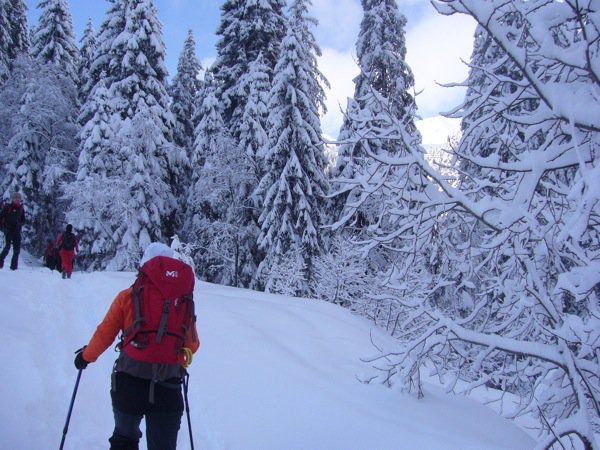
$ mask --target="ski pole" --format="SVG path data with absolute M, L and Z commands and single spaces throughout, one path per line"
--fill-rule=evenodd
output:
M 191 450 L 194 450 L 194 446 L 193 439 L 191 424 L 190 415 L 190 411 L 188 397 L 188 391 L 189 373 L 186 372 L 186 374 L 184 380 L 184 396 L 186 411 L 188 427 L 189 434 L 190 440 Z
M 63 450 L 64 445 L 67 433 L 71 415 L 73 408 L 76 395 L 82 372 L 83 369 L 79 369 L 74 389 L 73 391 L 67 416 L 65 426 L 64 426 L 62 438 L 59 450 Z

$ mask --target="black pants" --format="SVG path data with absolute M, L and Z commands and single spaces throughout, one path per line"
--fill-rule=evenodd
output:
M 154 403 L 150 403 L 150 381 L 138 378 L 122 372 L 117 372 L 111 394 L 115 423 L 113 434 L 109 440 L 111 444 L 110 450 L 138 450 L 139 439 L 142 435 L 139 426 L 145 416 L 146 430 L 146 440 L 148 450 L 176 450 L 177 437 L 184 408 L 180 380 L 175 379 L 164 383 L 155 383 L 154 388 Z
M 15 271 L 18 267 L 18 259 L 20 251 L 21 243 L 21 235 L 20 231 L 5 231 L 5 245 L 0 255 L 0 267 L 3 267 L 5 259 L 12 245 L 13 251 L 10 268 Z

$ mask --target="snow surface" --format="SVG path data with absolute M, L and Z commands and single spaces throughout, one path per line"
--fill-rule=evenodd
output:
M 334 305 L 321 301 L 290 298 L 198 282 L 196 289 L 198 324 L 202 345 L 190 369 L 190 405 L 195 449 L 461 449 L 525 449 L 534 447 L 534 441 L 522 430 L 487 407 L 466 398 L 444 394 L 438 386 L 426 385 L 426 397 L 420 400 L 411 395 L 379 385 L 361 384 L 356 378 L 369 374 L 370 368 L 360 359 L 376 354 L 369 337 L 371 332 L 377 341 L 391 345 L 390 338 L 372 326 L 370 322 Z M 3 365 L 0 395 L 2 399 L 0 448 L 13 450 L 58 448 L 77 374 L 73 364 L 74 351 L 86 343 L 116 294 L 134 281 L 134 273 L 101 272 L 91 273 L 75 272 L 72 279 L 67 280 L 29 260 L 16 271 L 0 270 L 0 353 Z M 115 354 L 110 349 L 83 372 L 66 440 L 65 449 L 106 449 L 113 425 L 109 394 L 110 375 Z M 179 438 L 179 449 L 190 449 L 185 413 Z M 141 448 L 146 449 L 143 437 Z

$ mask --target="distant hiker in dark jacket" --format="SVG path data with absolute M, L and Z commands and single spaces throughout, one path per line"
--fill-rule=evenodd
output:
M 4 205 L 0 214 L 0 224 L 5 235 L 5 245 L 0 255 L 0 268 L 3 268 L 5 259 L 12 245 L 13 251 L 10 268 L 12 270 L 16 270 L 18 266 L 18 260 L 21 244 L 21 230 L 22 226 L 25 222 L 25 214 L 23 206 L 21 202 L 21 196 L 19 192 L 15 192 L 12 196 L 11 202 Z
M 66 227 L 65 232 L 58 235 L 56 242 L 56 246 L 59 250 L 61 264 L 62 278 L 69 278 L 70 280 L 73 270 L 73 261 L 76 251 L 79 252 L 78 239 L 74 234 L 72 225 L 69 223 Z

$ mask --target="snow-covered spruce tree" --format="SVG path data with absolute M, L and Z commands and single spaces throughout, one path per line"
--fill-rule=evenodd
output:
M 175 144 L 185 150 L 188 158 L 191 159 L 194 136 L 194 132 L 197 124 L 193 121 L 194 115 L 194 102 L 198 93 L 202 87 L 202 82 L 201 78 L 202 66 L 196 54 L 196 45 L 192 31 L 189 30 L 185 41 L 183 50 L 178 61 L 177 72 L 168 88 L 168 91 L 171 98 L 171 109 L 175 119 L 174 140 Z
M 29 50 L 30 42 L 29 28 L 27 22 L 27 6 L 24 0 L 8 0 L 6 4 L 10 10 L 8 14 L 11 33 L 11 37 L 12 45 L 9 49 L 9 58 L 14 60 L 20 55 L 25 53 Z
M 0 2 L 0 89 L 2 84 L 7 78 L 16 60 L 19 55 L 27 54 L 29 46 L 29 31 L 26 16 L 27 8 L 23 0 L 12 0 Z M 11 160 L 11 156 L 7 148 L 7 144 L 10 137 L 11 115 L 0 115 L 0 179 L 5 179 L 7 163 Z
M 95 87 L 100 83 L 105 87 L 110 86 L 113 79 L 119 75 L 120 71 L 120 65 L 113 63 L 114 54 L 112 49 L 113 44 L 125 27 L 125 13 L 126 1 L 112 1 L 98 32 L 91 62 L 87 73 L 85 79 L 81 80 L 83 83 L 81 91 L 91 95 Z M 90 119 L 85 114 L 87 109 L 83 106 L 80 121 L 83 125 Z
M 71 79 L 53 64 L 44 64 L 21 55 L 15 62 L 11 76 L 0 90 L 0 101 L 3 106 L 0 113 L 0 122 L 11 124 L 7 130 L 9 138 L 5 151 L 10 157 L 5 169 L 1 187 L 3 196 L 8 197 L 14 190 L 19 190 L 23 196 L 29 222 L 24 232 L 24 246 L 41 255 L 47 238 L 53 238 L 57 229 L 62 228 L 63 210 L 60 198 L 62 191 L 61 183 L 73 174 L 73 155 L 76 149 L 75 137 L 77 132 L 73 105 L 77 103 L 76 89 Z
M 189 199 L 203 204 L 203 212 L 196 217 L 204 217 L 203 230 L 196 226 L 197 235 L 202 237 L 201 249 L 198 255 L 200 266 L 206 269 L 205 278 L 223 284 L 248 287 L 260 261 L 260 251 L 256 248 L 258 207 L 254 192 L 262 172 L 261 159 L 256 155 L 267 144 L 266 126 L 268 94 L 270 89 L 269 70 L 263 62 L 260 56 L 249 64 L 247 72 L 239 82 L 240 89 L 247 94 L 244 110 L 239 127 L 239 144 L 236 144 L 220 116 L 220 107 L 214 87 L 208 94 L 199 113 L 204 124 L 197 128 L 197 153 L 204 158 L 193 166 L 198 172 L 194 183 L 196 194 Z
M 470 185 L 461 182 L 460 190 L 451 186 L 421 160 L 413 158 L 440 187 L 423 206 L 432 218 L 445 218 L 449 210 L 457 222 L 470 222 L 473 216 L 477 219 L 476 239 L 460 239 L 458 246 L 469 242 L 467 265 L 479 260 L 478 266 L 465 270 L 461 278 L 440 280 L 437 286 L 454 281 L 456 299 L 461 299 L 461 311 L 441 307 L 432 300 L 435 288 L 419 298 L 397 297 L 410 314 L 402 325 L 409 339 L 396 350 L 385 351 L 379 365 L 386 383 L 401 382 L 408 386 L 417 379 L 420 367 L 432 367 L 449 389 L 467 390 L 491 382 L 522 398 L 514 415 L 529 413 L 540 417 L 540 438 L 537 448 L 598 448 L 600 405 L 600 328 L 599 293 L 600 255 L 598 228 L 599 209 L 597 149 L 600 129 L 597 120 L 599 110 L 598 39 L 597 19 L 587 2 L 436 0 L 434 5 L 444 14 L 462 13 L 472 16 L 507 56 L 507 63 L 520 71 L 522 79 L 495 70 L 501 66 L 479 67 L 492 82 L 481 84 L 481 97 L 490 113 L 488 119 L 469 122 L 464 134 L 473 136 L 480 132 L 474 127 L 493 127 L 503 122 L 525 131 L 510 149 L 508 160 L 495 153 L 501 146 L 483 150 L 468 146 L 470 139 L 462 140 L 457 156 L 468 161 Z M 493 169 L 496 179 L 479 178 Z M 500 81 L 507 89 L 496 89 Z
M 263 175 L 262 159 L 258 156 L 261 151 L 268 143 L 267 127 L 269 94 L 270 90 L 269 69 L 264 63 L 264 59 L 261 54 L 257 59 L 249 64 L 248 71 L 244 76 L 240 84 L 241 88 L 247 93 L 246 103 L 239 127 L 239 146 L 243 153 L 248 159 L 253 168 L 254 178 L 253 187 L 247 191 L 249 197 Z
M 82 104 L 86 101 L 89 94 L 90 85 L 88 82 L 88 78 L 94 58 L 94 56 L 96 49 L 96 34 L 91 19 L 89 19 L 80 42 L 80 57 L 78 69 L 79 91 L 79 97 Z
M 27 23 L 27 7 L 23 0 L 7 0 L 0 2 L 0 82 L 5 80 L 8 76 L 14 62 L 20 54 L 27 53 L 30 44 L 29 37 L 29 29 Z
M 0 2 L 0 80 L 3 81 L 8 78 L 9 72 L 9 49 L 11 46 L 11 39 L 8 14 L 8 8 L 6 2 Z
M 414 78 L 411 70 L 406 61 L 406 45 L 404 28 L 407 20 L 399 11 L 395 0 L 361 0 L 364 12 L 356 45 L 357 56 L 360 73 L 354 80 L 355 88 L 354 96 L 350 100 L 340 134 L 340 147 L 336 167 L 332 174 L 334 179 L 333 191 L 336 220 L 342 216 L 346 202 L 353 203 L 357 192 L 352 193 L 358 178 L 362 177 L 370 164 L 369 153 L 387 153 L 391 155 L 399 155 L 405 146 L 413 143 L 400 144 L 396 141 L 374 138 L 366 139 L 370 129 L 386 126 L 387 116 L 407 124 L 406 129 L 412 134 L 411 141 L 418 143 L 420 139 L 414 124 L 414 116 L 416 112 L 415 102 L 411 92 L 414 88 Z M 359 229 L 377 221 L 381 201 L 370 200 L 363 208 L 355 219 L 356 227 Z
M 123 154 L 119 151 L 115 127 L 112 118 L 113 111 L 111 98 L 108 89 L 101 85 L 94 87 L 94 92 L 83 105 L 82 114 L 90 117 L 81 130 L 79 137 L 81 150 L 76 180 L 65 188 L 67 198 L 76 199 L 76 206 L 71 213 L 70 220 L 78 229 L 82 249 L 88 248 L 77 256 L 83 266 L 93 269 L 103 268 L 106 260 L 118 245 L 120 237 L 116 233 L 114 224 L 126 223 L 128 211 L 124 208 L 115 206 L 129 195 L 127 183 L 128 177 L 122 176 L 126 162 L 122 160 Z
M 78 257 L 84 266 L 93 269 L 104 268 L 107 262 L 115 253 L 120 237 L 113 232 L 116 224 L 125 221 L 123 208 L 114 208 L 119 201 L 127 196 L 126 177 L 123 176 L 124 166 L 123 156 L 118 150 L 116 143 L 117 126 L 120 122 L 120 115 L 113 121 L 113 115 L 117 110 L 110 87 L 119 74 L 119 64 L 112 64 L 112 46 L 116 38 L 123 32 L 125 25 L 125 2 L 115 1 L 108 10 L 96 37 L 96 43 L 85 79 L 81 79 L 82 85 L 80 91 L 88 94 L 80 110 L 79 121 L 82 126 L 79 136 L 80 148 L 79 163 L 75 181 L 66 187 L 66 198 L 76 200 L 77 208 L 73 208 L 67 215 L 79 233 L 81 251 Z
M 101 27 L 98 39 L 98 48 L 92 65 L 90 81 L 97 80 L 82 111 L 83 127 L 81 160 L 89 162 L 89 167 L 80 167 L 76 184 L 71 192 L 72 196 L 100 180 L 110 181 L 121 178 L 121 196 L 113 199 L 110 205 L 81 206 L 70 210 L 69 216 L 75 227 L 85 227 L 85 240 L 90 246 L 90 254 L 96 265 L 117 269 L 134 268 L 142 250 L 152 240 L 159 240 L 173 235 L 177 224 L 178 216 L 175 199 L 176 189 L 184 183 L 183 170 L 187 162 L 183 150 L 173 144 L 172 132 L 174 125 L 165 85 L 167 73 L 164 63 L 164 47 L 156 9 L 152 0 L 129 0 L 113 4 Z M 121 214 L 97 215 L 108 208 L 117 208 L 130 215 L 125 222 L 114 219 Z M 81 217 L 94 222 L 85 223 Z M 95 154 L 103 155 L 96 159 Z
M 210 204 L 206 197 L 211 192 L 207 189 L 207 185 L 211 180 L 206 180 L 202 174 L 208 155 L 221 152 L 233 143 L 224 125 L 216 95 L 215 83 L 211 72 L 206 70 L 202 88 L 196 95 L 193 120 L 198 123 L 194 133 L 195 137 L 190 163 L 192 176 L 186 203 L 185 221 L 182 228 L 184 240 L 195 243 L 193 255 L 197 275 L 202 279 L 210 281 L 217 277 L 218 270 L 213 270 L 213 265 L 220 267 L 224 264 L 219 261 L 219 249 L 212 244 L 216 241 L 211 236 L 210 225 L 213 219 Z
M 197 272 L 202 278 L 213 282 L 237 286 L 247 286 L 250 278 L 255 270 L 252 266 L 252 254 L 246 251 L 249 246 L 249 241 L 254 235 L 244 221 L 244 203 L 239 203 L 242 199 L 238 194 L 239 186 L 250 183 L 247 178 L 253 176 L 248 161 L 236 147 L 223 122 L 211 75 L 209 71 L 206 75 L 204 92 L 200 94 L 197 115 L 199 119 L 192 162 L 193 172 L 192 185 L 188 195 L 186 221 L 184 228 L 187 240 L 195 243 L 196 249 L 195 259 Z
M 76 117 L 78 108 L 76 79 L 72 70 L 78 59 L 78 53 L 74 43 L 69 11 L 63 2 L 42 2 L 38 5 L 42 10 L 39 24 L 33 36 L 31 49 L 32 59 L 22 56 L 14 66 L 15 72 L 5 86 L 7 98 L 3 112 L 10 119 L 1 121 L 8 124 L 6 153 L 8 161 L 7 172 L 3 178 L 4 191 L 22 190 L 28 207 L 29 225 L 25 234 L 25 244 L 40 254 L 48 237 L 52 237 L 63 224 L 65 205 L 62 199 L 62 184 L 71 180 L 75 171 L 77 159 L 75 138 L 77 133 Z M 25 10 L 21 4 L 21 15 Z
M 221 22 L 217 32 L 219 39 L 216 45 L 217 49 L 217 58 L 212 69 L 219 87 L 218 99 L 222 102 L 223 116 L 226 125 L 237 141 L 238 135 L 238 123 L 241 119 L 246 101 L 245 94 L 239 88 L 239 82 L 248 71 L 248 65 L 262 54 L 265 64 L 268 68 L 270 79 L 279 56 L 279 47 L 285 34 L 286 20 L 283 10 L 286 4 L 286 0 L 226 0 L 221 7 Z
M 288 296 L 298 296 L 298 287 L 307 284 L 307 280 L 305 279 L 306 267 L 303 255 L 294 250 L 290 249 L 282 254 L 279 259 L 279 263 L 273 266 L 265 285 L 263 289 L 267 292 L 273 292 Z
M 173 139 L 174 119 L 169 107 L 169 99 L 166 89 L 167 70 L 164 64 L 165 50 L 162 38 L 161 27 L 153 0 L 127 0 L 125 12 L 126 24 L 123 34 L 115 40 L 117 58 L 112 61 L 121 61 L 120 77 L 111 84 L 110 88 L 117 102 L 117 114 L 124 118 L 118 136 L 137 139 L 135 133 L 130 134 L 129 126 L 137 124 L 145 129 L 146 134 L 152 138 L 153 144 L 146 142 L 147 157 L 145 166 L 139 165 L 133 168 L 144 176 L 150 176 L 161 189 L 148 185 L 139 186 L 133 176 L 130 188 L 132 192 L 141 191 L 138 195 L 144 199 L 133 199 L 137 208 L 141 208 L 140 201 L 144 202 L 150 219 L 141 216 L 138 223 L 130 223 L 128 233 L 132 235 L 131 240 L 126 243 L 128 253 L 141 252 L 149 242 L 148 238 L 152 240 L 173 236 L 182 219 L 175 200 L 184 193 L 184 188 L 187 184 L 184 170 L 188 162 L 184 150 L 174 144 Z M 135 149 L 135 145 L 123 147 L 125 151 Z M 130 177 L 133 172 L 125 171 Z
M 256 98 L 249 93 L 254 83 L 262 81 L 254 79 L 256 70 L 266 74 L 270 86 L 273 72 L 278 56 L 282 38 L 285 34 L 286 20 L 283 10 L 286 4 L 285 0 L 253 0 L 241 2 L 227 0 L 221 7 L 221 23 L 217 32 L 219 39 L 217 43 L 217 58 L 211 70 L 217 82 L 217 96 L 226 128 L 240 154 L 235 156 L 235 160 L 242 162 L 260 175 L 261 162 L 256 160 L 256 156 L 246 152 L 250 146 L 255 149 L 261 146 L 262 142 L 249 142 L 254 137 L 261 138 L 248 132 L 249 121 L 264 125 L 266 118 L 254 105 L 247 105 Z M 236 222 L 231 224 L 235 229 L 242 225 L 247 231 L 254 230 L 254 236 L 248 236 L 244 239 L 246 247 L 238 251 L 249 256 L 243 272 L 255 271 L 256 265 L 260 258 L 260 253 L 256 248 L 257 224 L 258 214 L 252 193 L 255 189 L 258 180 L 244 176 L 243 181 L 233 194 L 239 197 L 230 203 L 235 210 L 223 214 Z M 235 215 L 240 213 L 244 214 L 241 222 Z M 249 117 L 250 113 L 257 113 L 261 116 Z M 249 273 L 249 278 L 253 277 L 254 273 Z M 261 57 L 260 64 L 255 62 Z M 250 279 L 245 275 L 244 280 Z M 241 209 L 238 205 L 245 205 Z
M 35 29 L 30 50 L 31 56 L 46 63 L 51 63 L 62 69 L 73 81 L 77 85 L 78 81 L 79 51 L 76 44 L 71 15 L 66 0 L 41 0 L 37 7 L 42 10 L 38 25 Z
M 71 83 L 77 92 L 79 82 L 78 69 L 80 61 L 80 55 L 75 40 L 71 14 L 66 0 L 43 0 L 37 5 L 42 11 L 40 15 L 39 22 L 33 33 L 30 51 L 30 56 L 42 64 L 53 65 L 61 76 L 67 78 L 62 84 L 64 89 Z M 77 166 L 77 154 L 72 141 L 68 149 L 59 149 L 58 151 L 67 152 L 61 157 L 56 157 L 50 154 L 55 149 L 45 149 L 49 154 L 47 158 L 49 164 L 53 158 L 65 164 L 63 170 L 73 174 Z M 70 93 L 65 97 L 72 102 L 72 111 L 67 120 L 66 126 L 74 127 L 79 108 L 78 98 Z M 67 177 L 63 182 L 69 181 L 69 177 Z
M 414 87 L 414 77 L 407 63 L 404 28 L 406 21 L 394 0 L 363 0 L 364 14 L 356 46 L 358 62 L 361 72 L 355 79 L 355 97 L 349 100 L 340 137 L 341 146 L 336 167 L 333 172 L 332 201 L 329 221 L 336 221 L 334 229 L 343 236 L 366 245 L 365 273 L 379 272 L 384 274 L 372 282 L 374 295 L 363 300 L 368 303 L 364 310 L 379 323 L 393 324 L 399 320 L 400 307 L 394 298 L 384 294 L 383 285 L 400 284 L 406 292 L 424 291 L 429 282 L 427 262 L 402 235 L 412 231 L 412 224 L 405 229 L 397 225 L 407 216 L 415 216 L 422 222 L 415 224 L 422 242 L 430 241 L 432 230 L 427 218 L 419 216 L 421 204 L 428 199 L 426 192 L 430 183 L 422 169 L 411 161 L 416 154 L 421 159 L 424 155 L 419 147 L 420 137 L 414 124 L 416 106 L 411 91 Z M 403 164 L 390 164 L 389 161 L 403 161 Z
M 127 120 L 117 135 L 117 143 L 120 151 L 129 157 L 125 159 L 124 170 L 125 174 L 129 174 L 126 191 L 127 195 L 122 204 L 125 214 L 125 221 L 115 223 L 114 235 L 120 236 L 117 253 L 108 266 L 119 268 L 135 268 L 138 264 L 140 254 L 149 243 L 160 239 L 174 237 L 174 232 L 161 234 L 165 221 L 172 220 L 171 213 L 175 210 L 172 196 L 168 195 L 172 190 L 168 183 L 169 180 L 165 173 L 167 168 L 167 156 L 161 146 L 166 144 L 163 129 L 157 125 L 153 109 L 145 104 L 131 119 Z
M 277 266 L 286 264 L 286 254 L 300 254 L 303 261 L 302 277 L 295 289 L 295 295 L 308 295 L 310 284 L 313 278 L 313 259 L 319 254 L 322 242 L 320 234 L 321 218 L 320 205 L 327 191 L 327 186 L 324 172 L 326 163 L 321 135 L 319 112 L 324 96 L 320 82 L 322 76 L 313 63 L 318 48 L 314 40 L 308 38 L 307 29 L 306 2 L 299 0 L 292 3 L 288 33 L 282 42 L 280 59 L 276 66 L 270 95 L 268 127 L 269 144 L 262 155 L 265 161 L 265 173 L 258 187 L 258 194 L 262 201 L 262 210 L 259 220 L 261 232 L 257 243 L 266 254 L 257 271 L 256 284 L 260 289 L 270 286 L 270 275 L 277 272 Z M 301 37 L 308 40 L 300 42 Z
M 267 106 L 270 87 L 269 74 L 270 70 L 264 63 L 264 59 L 261 54 L 249 64 L 247 73 L 243 77 L 239 84 L 241 90 L 246 93 L 246 101 L 238 130 L 239 132 L 235 148 L 236 154 L 232 154 L 229 158 L 237 162 L 240 175 L 231 187 L 230 193 L 232 197 L 230 203 L 232 211 L 222 211 L 231 223 L 232 230 L 242 230 L 240 244 L 235 251 L 242 256 L 236 259 L 238 268 L 236 272 L 241 275 L 235 277 L 240 286 L 249 287 L 254 277 L 258 266 L 262 258 L 262 253 L 257 247 L 257 238 L 259 233 L 258 220 L 260 212 L 260 200 L 255 194 L 258 184 L 264 173 L 263 161 L 259 154 L 268 145 L 267 126 L 268 110 Z M 231 169 L 227 159 L 222 158 L 220 163 L 225 165 L 221 170 L 227 174 Z

